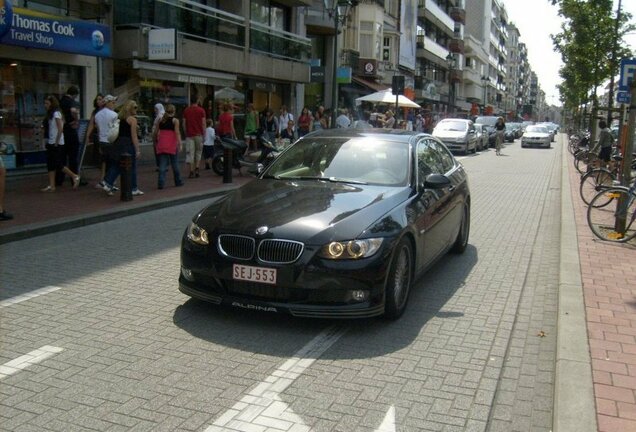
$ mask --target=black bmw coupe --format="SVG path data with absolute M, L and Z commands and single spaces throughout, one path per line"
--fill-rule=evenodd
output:
M 470 222 L 470 194 L 466 174 L 462 166 L 439 140 L 427 134 L 403 131 L 374 129 L 332 129 L 310 133 L 287 148 L 258 177 L 199 212 L 185 230 L 182 241 L 179 289 L 191 297 L 240 308 L 291 314 L 295 316 L 329 318 L 353 318 L 383 315 L 395 319 L 404 312 L 414 280 L 448 251 L 461 253 L 467 248 Z

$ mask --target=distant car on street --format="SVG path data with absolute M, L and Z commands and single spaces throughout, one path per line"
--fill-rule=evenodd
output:
M 439 121 L 433 130 L 432 135 L 438 138 L 452 151 L 458 151 L 466 154 L 477 151 L 477 143 L 478 139 L 474 124 L 471 120 L 454 118 L 447 118 Z
M 532 147 L 539 147 L 550 148 L 551 146 L 552 136 L 549 130 L 545 126 L 541 125 L 532 125 L 527 127 L 521 139 L 521 148 Z

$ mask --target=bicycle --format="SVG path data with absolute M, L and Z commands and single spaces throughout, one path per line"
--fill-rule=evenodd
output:
M 626 242 L 636 237 L 636 181 L 629 188 L 624 186 L 615 186 L 604 189 L 598 192 L 591 201 L 587 211 L 587 221 L 590 228 L 597 237 L 603 240 L 614 242 Z
M 604 167 L 595 168 L 581 176 L 580 189 L 580 196 L 586 205 L 590 205 L 591 200 L 601 189 L 605 189 L 616 184 L 620 177 L 621 171 L 620 163 L 623 158 L 619 153 L 612 156 L 613 163 L 609 164 L 609 168 L 602 168 Z M 636 158 L 633 158 L 632 161 L 630 178 L 635 178 L 636 170 Z

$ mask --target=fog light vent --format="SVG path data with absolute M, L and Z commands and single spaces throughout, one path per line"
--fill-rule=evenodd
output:
M 367 300 L 368 295 L 367 291 L 361 290 L 352 290 L 351 293 L 352 299 L 355 301 L 361 302 Z
M 181 272 L 184 278 L 189 281 L 193 281 L 195 280 L 193 272 L 187 268 L 181 267 Z

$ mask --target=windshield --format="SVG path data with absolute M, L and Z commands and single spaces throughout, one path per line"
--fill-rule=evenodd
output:
M 374 184 L 392 186 L 404 186 L 408 184 L 410 168 L 409 147 L 408 143 L 402 142 L 385 141 L 376 137 L 343 138 L 307 137 L 299 140 L 276 158 L 272 164 L 263 174 L 263 178 L 311 180 L 316 180 L 360 184 Z
M 440 131 L 452 131 L 465 132 L 468 128 L 467 122 L 457 121 L 442 121 L 435 126 L 435 130 Z
M 526 132 L 531 133 L 543 133 L 548 134 L 549 132 L 546 127 L 542 126 L 538 126 L 534 125 L 536 126 L 527 126 L 526 128 Z
M 483 117 L 478 117 L 473 121 L 476 123 L 484 124 L 489 126 L 493 126 L 495 125 L 497 121 L 497 117 L 495 116 L 481 116 Z

